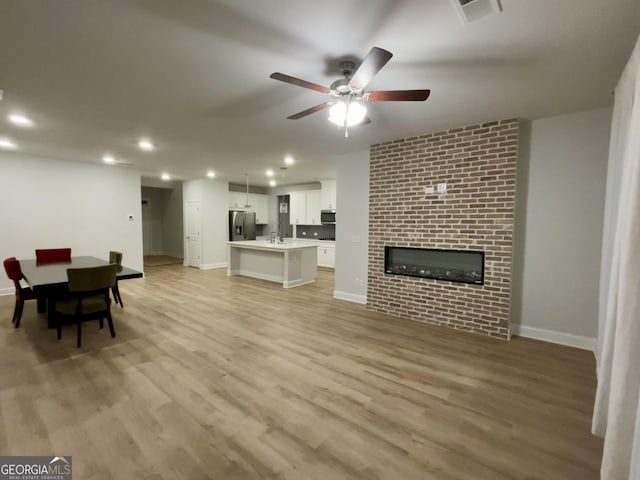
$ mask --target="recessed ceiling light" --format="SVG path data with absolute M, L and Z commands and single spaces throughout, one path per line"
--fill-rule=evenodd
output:
M 161 179 L 165 181 L 169 181 L 171 178 L 169 174 L 168 173 L 164 173 L 161 175 Z
M 267 169 L 265 173 L 266 173 L 266 176 L 271 177 L 274 175 L 274 171 L 271 169 Z
M 138 145 L 141 150 L 146 151 L 153 151 L 155 148 L 154 144 L 148 139 L 143 138 L 138 141 Z
M 116 163 L 115 162 L 115 158 L 111 155 L 107 155 L 109 154 L 102 156 L 102 159 L 105 163 L 110 164 Z
M 0 138 L 0 148 L 6 149 L 10 149 L 12 150 L 17 148 L 17 145 L 7 138 Z
M 284 158 L 284 163 L 287 165 L 293 165 L 294 161 L 294 158 L 291 156 L 289 155 Z
M 7 116 L 8 120 L 13 124 L 17 126 L 24 127 L 32 127 L 34 124 L 32 120 L 23 114 L 18 112 L 14 112 Z
M 213 170 L 209 170 L 207 173 L 207 177 L 211 178 L 215 178 L 216 176 L 215 172 Z
M 269 184 L 271 187 L 275 187 L 277 184 L 275 180 L 271 180 L 270 179 Z

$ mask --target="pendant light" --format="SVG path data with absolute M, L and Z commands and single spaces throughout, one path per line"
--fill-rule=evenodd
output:
M 246 209 L 250 209 L 251 207 L 251 205 L 249 203 L 249 174 L 247 173 L 245 173 L 246 181 L 246 202 L 244 206 Z

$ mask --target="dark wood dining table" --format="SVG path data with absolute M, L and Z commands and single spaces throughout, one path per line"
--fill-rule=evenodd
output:
M 38 313 L 47 312 L 49 328 L 54 328 L 56 324 L 55 319 L 55 301 L 68 293 L 68 287 L 67 268 L 82 268 L 100 266 L 110 264 L 105 260 L 91 256 L 76 256 L 71 258 L 71 262 L 38 264 L 35 259 L 20 259 L 20 265 L 26 282 L 35 293 L 38 299 Z M 122 265 L 117 274 L 118 281 L 122 280 L 142 277 L 143 273 Z

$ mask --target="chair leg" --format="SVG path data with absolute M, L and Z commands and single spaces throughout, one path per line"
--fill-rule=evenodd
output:
M 23 312 L 24 306 L 24 301 L 21 297 L 17 302 L 16 306 L 17 310 L 15 314 L 16 316 L 15 324 L 15 328 L 18 328 L 20 324 L 21 318 Z
M 78 319 L 77 326 L 77 347 L 80 348 L 81 346 L 81 336 L 82 326 L 81 328 L 82 322 L 79 320 Z
M 16 321 L 17 315 L 19 308 L 19 299 L 16 295 L 16 300 L 14 310 L 12 319 L 12 323 L 15 323 Z
M 114 338 L 116 336 L 114 327 L 111 315 L 109 311 L 107 313 L 107 319 L 110 332 L 112 338 Z
M 117 283 L 116 284 L 113 288 L 113 293 L 116 303 L 119 303 L 121 307 L 122 308 L 123 308 L 123 304 L 121 296 L 119 291 L 119 287 Z

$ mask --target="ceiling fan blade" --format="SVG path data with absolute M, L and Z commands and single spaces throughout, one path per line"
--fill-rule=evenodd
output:
M 366 93 L 363 97 L 366 101 L 373 102 L 396 101 L 424 101 L 429 97 L 430 93 L 429 88 L 424 90 L 405 90 L 383 91 L 375 91 Z
M 315 106 L 287 117 L 289 119 L 299 119 L 327 108 L 331 106 L 333 102 L 326 102 Z
M 302 87 L 310 89 L 315 90 L 321 93 L 328 94 L 330 93 L 330 89 L 326 87 L 294 77 L 284 74 L 277 72 L 270 74 L 270 78 L 274 79 Z
M 353 89 L 357 91 L 364 89 L 369 82 L 370 82 L 377 72 L 381 70 L 391 58 L 393 54 L 386 50 L 377 47 L 373 47 L 364 59 L 362 63 L 350 79 L 349 86 Z

